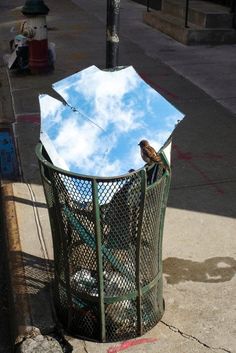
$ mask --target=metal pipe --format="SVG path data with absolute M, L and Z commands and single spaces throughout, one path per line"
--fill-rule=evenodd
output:
M 231 3 L 231 7 L 230 12 L 233 14 L 232 25 L 233 28 L 236 28 L 236 0 L 232 0 Z
M 235 0 L 231 0 L 231 5 L 230 12 L 233 13 L 235 12 L 235 7 L 236 1 Z
M 118 62 L 119 42 L 119 38 L 118 34 L 119 30 L 119 22 L 120 4 L 120 0 L 107 0 L 107 17 L 106 38 L 106 68 L 114 68 L 118 66 Z
M 188 22 L 189 8 L 189 0 L 186 0 L 185 16 L 185 28 L 186 28 L 190 27 L 188 26 Z

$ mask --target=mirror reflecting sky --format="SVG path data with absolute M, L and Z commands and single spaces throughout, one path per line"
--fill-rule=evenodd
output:
M 47 95 L 40 95 L 41 125 L 41 134 L 40 138 L 54 164 L 65 169 L 82 174 L 101 176 L 111 176 L 125 174 L 130 168 L 137 169 L 145 165 L 140 156 L 140 150 L 138 143 L 143 139 L 149 140 L 150 144 L 158 150 L 165 142 L 172 132 L 177 122 L 185 116 L 180 112 L 163 97 L 142 80 L 132 66 L 114 72 L 104 71 L 92 66 L 53 84 L 53 88 L 63 97 L 68 105 L 64 105 L 59 101 Z

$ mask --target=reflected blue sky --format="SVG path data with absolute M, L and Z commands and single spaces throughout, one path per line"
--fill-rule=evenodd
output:
M 53 88 L 64 98 L 68 105 L 64 105 L 57 100 L 47 95 L 39 96 L 41 115 L 41 141 L 45 146 L 54 164 L 76 173 L 101 176 L 113 176 L 127 173 L 130 168 L 136 169 L 142 167 L 144 163 L 141 158 L 138 144 L 141 139 L 148 139 L 150 144 L 158 150 L 165 142 L 172 132 L 177 122 L 185 116 L 180 112 L 163 97 L 141 79 L 132 66 L 113 72 L 103 71 L 94 66 L 92 66 L 53 84 Z

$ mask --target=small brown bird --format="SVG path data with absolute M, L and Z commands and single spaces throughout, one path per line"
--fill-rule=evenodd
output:
M 150 146 L 149 142 L 146 140 L 141 140 L 139 144 L 138 145 L 140 146 L 141 156 L 144 161 L 149 165 L 153 164 L 151 163 L 156 163 L 161 165 L 161 166 L 165 168 L 165 167 L 162 160 L 160 156 L 152 146 Z

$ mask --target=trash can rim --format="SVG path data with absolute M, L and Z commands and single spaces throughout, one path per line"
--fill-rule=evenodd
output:
M 82 178 L 86 180 L 91 180 L 102 181 L 106 182 L 113 181 L 117 179 L 126 179 L 127 177 L 128 176 L 143 172 L 145 172 L 153 167 L 153 165 L 149 166 L 145 166 L 138 169 L 132 172 L 120 175 L 107 177 L 89 175 L 81 174 L 62 169 L 56 166 L 45 158 L 44 158 L 42 154 L 43 144 L 40 142 L 36 144 L 35 151 L 37 157 L 40 161 L 41 163 L 50 168 L 65 175 L 80 179 Z M 168 170 L 165 170 L 162 176 L 162 177 L 152 184 L 153 185 L 157 183 L 161 182 L 162 178 L 166 177 L 168 173 L 169 174 Z

